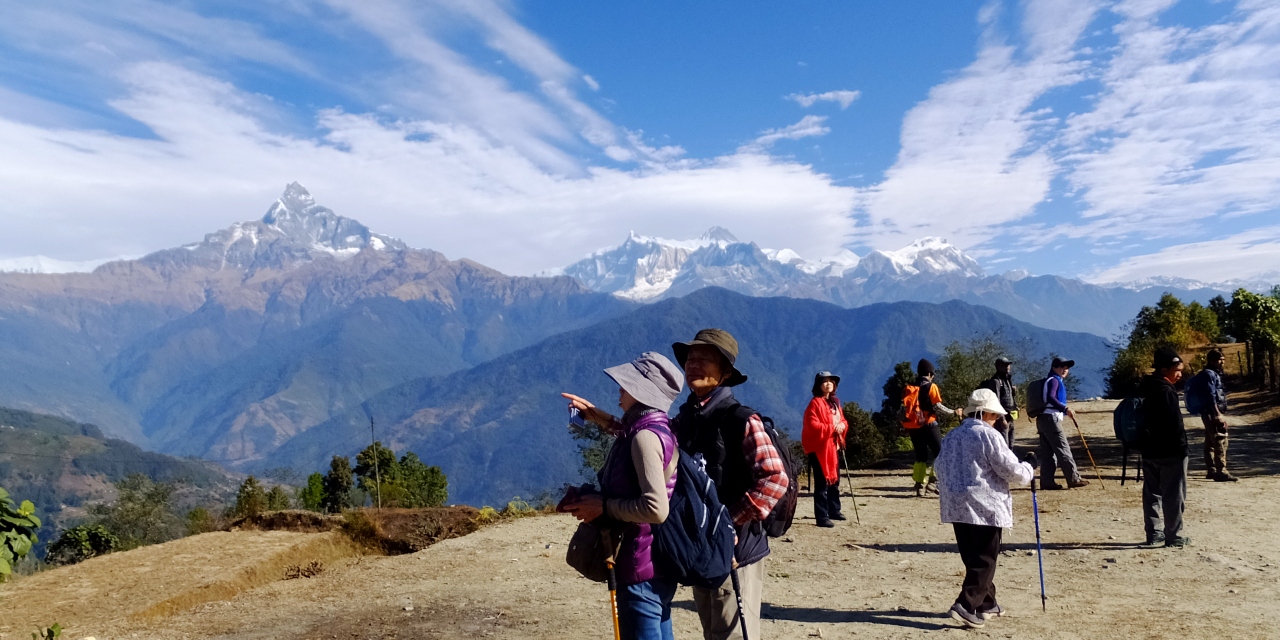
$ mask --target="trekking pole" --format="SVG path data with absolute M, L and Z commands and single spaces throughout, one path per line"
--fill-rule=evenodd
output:
M 1033 477 L 1031 481 L 1031 489 L 1033 500 L 1033 510 L 1036 534 L 1037 554 L 1039 569 L 1040 586 L 1042 601 L 1042 611 L 1047 613 L 1047 599 L 1045 589 L 1043 562 L 1043 555 L 1038 513 L 1038 502 L 1036 488 L 1036 479 Z
M 1105 486 L 1102 477 L 1090 450 L 1080 427 L 1074 416 L 1072 416 L 1072 420 L 1075 425 L 1076 429 L 1097 476 L 1100 485 L 1105 491 Z
M 608 587 L 614 634 L 614 640 L 620 640 L 620 627 L 616 595 L 617 584 L 616 580 L 615 565 L 612 559 L 606 561 L 606 566 L 608 570 Z
M 860 518 L 856 496 L 854 492 L 851 474 L 844 449 L 840 450 L 842 464 L 843 463 L 850 492 L 850 496 L 854 507 L 856 523 L 860 524 Z
M 745 611 L 737 568 L 733 567 L 730 574 L 737 605 L 739 622 L 741 632 L 742 640 L 748 640 L 748 635 L 745 618 Z

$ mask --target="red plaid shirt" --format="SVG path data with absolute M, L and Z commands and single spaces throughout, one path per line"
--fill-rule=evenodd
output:
M 743 446 L 743 451 L 746 459 L 751 466 L 754 484 L 738 503 L 728 506 L 731 517 L 736 525 L 742 525 L 754 520 L 763 520 L 768 516 L 780 498 L 785 495 L 789 482 L 781 456 L 765 429 L 762 421 L 758 415 L 753 415 L 748 421 Z

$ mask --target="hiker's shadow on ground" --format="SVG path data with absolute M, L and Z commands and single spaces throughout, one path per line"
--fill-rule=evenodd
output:
M 761 613 L 762 619 L 810 623 L 868 623 L 927 630 L 941 630 L 953 627 L 948 624 L 940 624 L 928 620 L 944 620 L 948 618 L 947 613 L 913 611 L 902 609 L 881 611 L 869 610 L 838 610 L 823 608 L 781 606 L 762 602 Z M 672 607 L 692 611 L 697 611 L 692 601 L 673 601 Z
M 792 621 L 806 623 L 868 623 L 935 631 L 953 627 L 949 624 L 938 623 L 949 616 L 945 613 L 912 611 L 903 609 L 879 611 L 875 610 L 839 610 L 811 607 L 796 607 L 773 605 L 764 602 L 760 616 L 764 619 Z
M 957 553 L 956 543 L 904 543 L 902 544 L 862 544 L 856 545 L 862 548 L 886 552 L 915 553 L 919 552 L 934 553 Z M 1115 550 L 1133 550 L 1144 548 L 1141 543 L 1109 542 L 1105 543 L 1044 543 L 1041 547 L 1045 550 L 1059 550 L 1066 551 L 1083 549 L 1104 551 Z M 1036 543 L 1003 543 L 1000 548 L 1005 551 L 1024 551 L 1036 549 Z

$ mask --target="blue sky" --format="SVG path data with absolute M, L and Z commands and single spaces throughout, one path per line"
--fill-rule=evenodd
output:
M 1280 8 L 1267 1 L 1066 0 L 807 3 L 642 3 L 343 0 L 179 3 L 0 1 L 0 259 L 39 254 L 72 261 L 137 254 L 188 242 L 234 221 L 260 216 L 286 183 L 298 179 L 325 205 L 408 242 L 519 274 L 562 266 L 595 249 L 620 242 L 628 231 L 684 239 L 719 224 L 758 244 L 815 259 L 841 250 L 895 249 L 925 235 L 946 237 L 995 272 L 1018 268 L 1105 281 L 1164 275 L 1215 281 L 1280 275 Z

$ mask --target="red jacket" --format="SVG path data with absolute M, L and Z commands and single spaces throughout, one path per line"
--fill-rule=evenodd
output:
M 830 403 L 824 398 L 815 397 L 810 403 L 805 411 L 801 436 L 803 448 L 806 454 L 816 454 L 824 475 L 828 483 L 835 483 L 839 481 L 837 450 L 844 448 L 848 425 L 842 410 L 833 413 Z M 837 436 L 836 429 L 837 425 L 843 426 L 843 433 Z

